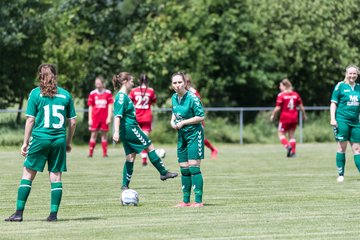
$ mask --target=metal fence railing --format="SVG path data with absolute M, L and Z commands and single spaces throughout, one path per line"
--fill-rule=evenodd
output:
M 244 113 L 247 112 L 271 111 L 275 108 L 273 107 L 208 107 L 204 109 L 207 112 L 237 112 L 239 117 L 239 128 L 240 144 L 243 144 L 243 139 L 244 117 Z M 303 126 L 302 113 L 303 112 L 299 111 L 299 142 L 302 143 L 303 141 Z M 308 111 L 320 111 L 329 110 L 329 106 L 305 106 L 305 110 Z M 10 113 L 25 112 L 25 110 L 7 109 L 0 109 L 0 113 Z M 155 108 L 154 111 L 157 112 L 170 112 L 172 108 Z M 87 109 L 78 109 L 75 111 L 80 112 L 86 112 L 89 110 Z

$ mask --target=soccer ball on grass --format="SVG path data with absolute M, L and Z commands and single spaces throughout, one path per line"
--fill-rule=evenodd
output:
M 139 202 L 139 198 L 138 194 L 135 190 L 131 189 L 126 189 L 128 190 L 124 190 L 121 194 L 121 203 L 124 207 L 125 206 L 131 205 L 138 206 Z

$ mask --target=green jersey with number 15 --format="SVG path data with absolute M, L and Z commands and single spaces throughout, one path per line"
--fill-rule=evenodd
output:
M 346 83 L 342 81 L 336 85 L 332 94 L 331 101 L 337 104 L 336 117 L 336 121 L 342 121 L 354 123 L 359 123 L 360 103 L 360 86 L 357 82 L 353 87 Z
M 72 98 L 69 92 L 64 89 L 60 87 L 57 87 L 57 94 L 52 97 L 43 96 L 41 93 L 40 86 L 32 90 L 29 96 L 27 108 L 26 112 L 26 116 L 35 118 L 35 123 L 32 132 L 32 136 L 36 138 L 47 139 L 51 139 L 58 138 L 66 136 L 66 120 L 71 118 L 75 118 L 76 116 L 75 110 Z

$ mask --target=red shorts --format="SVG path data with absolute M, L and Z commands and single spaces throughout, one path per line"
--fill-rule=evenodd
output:
M 92 126 L 89 126 L 89 130 L 92 131 L 99 131 L 99 130 L 104 132 L 108 132 L 109 130 L 109 124 L 104 123 L 106 122 L 101 122 L 93 121 L 93 122 Z
M 140 128 L 144 131 L 151 132 L 152 128 L 152 123 L 151 121 L 149 122 L 139 122 L 139 124 Z
M 284 132 L 288 132 L 290 130 L 295 130 L 297 126 L 297 123 L 296 122 L 286 123 L 279 122 L 278 129 L 278 131 L 284 133 Z

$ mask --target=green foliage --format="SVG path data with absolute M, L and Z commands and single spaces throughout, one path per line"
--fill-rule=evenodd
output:
M 24 129 L 24 121 L 23 121 L 19 124 L 16 123 L 15 119 L 16 113 L 0 113 L 0 146 L 17 146 L 20 148 L 23 142 Z
M 33 85 L 36 68 L 41 61 L 56 63 L 59 70 L 59 83 L 84 101 L 92 88 L 95 76 L 101 74 L 109 81 L 114 74 L 120 71 L 131 71 L 136 76 L 143 72 L 147 73 L 158 94 L 158 105 L 163 105 L 171 93 L 169 87 L 171 74 L 182 69 L 191 74 L 195 85 L 200 91 L 205 106 L 262 106 L 272 104 L 277 90 L 278 81 L 287 76 L 293 81 L 295 88 L 304 98 L 305 105 L 326 105 L 335 82 L 342 80 L 344 67 L 350 63 L 356 63 L 359 50 L 360 23 L 356 17 L 360 12 L 360 6 L 356 0 L 301 1 L 281 0 L 244 0 L 224 1 L 212 0 L 192 1 L 165 0 L 108 1 L 64 0 L 56 1 L 40 0 L 19 1 L 0 1 L 0 29 L 3 35 L 0 39 L 0 50 L 2 54 L 0 76 L 0 91 L 8 93 L 0 96 L 0 108 L 5 107 L 12 102 L 21 100 Z
M 255 118 L 254 122 L 245 125 L 244 130 L 244 143 L 271 143 L 278 142 L 277 126 L 277 122 L 270 122 L 270 112 L 260 112 Z M 320 142 L 333 142 L 334 138 L 332 130 L 329 124 L 329 112 L 326 111 L 322 112 L 313 112 L 307 113 L 308 117 L 307 121 L 303 122 L 303 142 L 307 143 Z M 300 130 L 298 126 L 295 136 L 299 142 Z
M 72 92 L 76 96 L 84 100 L 84 106 L 86 106 L 86 99 L 89 93 L 94 87 L 94 80 L 97 75 L 103 75 L 111 88 L 110 80 L 119 68 L 118 55 L 122 55 L 118 48 L 118 45 L 123 45 L 123 42 L 130 41 L 132 36 L 132 25 L 129 23 L 131 19 L 136 19 L 134 15 L 135 8 L 138 4 L 137 1 L 96 1 L 70 0 L 68 1 L 62 1 L 55 7 L 50 10 L 46 16 L 48 23 L 46 30 L 48 38 L 44 46 L 45 50 L 45 61 L 57 64 L 59 71 L 59 82 Z
M 245 144 L 268 143 L 266 144 L 278 142 L 277 129 L 277 122 L 270 122 L 270 112 L 259 112 L 253 122 L 245 124 L 243 130 L 243 141 Z M 232 121 L 226 118 L 213 116 L 206 119 L 205 126 L 205 135 L 208 139 L 217 143 L 240 143 L 240 130 L 238 121 Z M 308 120 L 304 122 L 303 131 L 303 141 L 307 143 L 314 142 L 334 142 L 333 132 L 329 124 L 329 113 L 325 111 L 323 112 L 312 112 L 308 113 Z M 22 144 L 24 128 L 24 120 L 19 125 L 14 120 L 15 113 L 10 114 L 2 113 L 0 116 L 0 146 L 10 146 Z M 154 115 L 153 130 L 150 135 L 150 139 L 157 144 L 176 144 L 177 138 L 177 132 L 169 125 L 170 116 L 169 112 L 156 112 Z M 74 144 L 87 144 L 90 137 L 87 121 L 83 121 L 83 114 L 78 114 L 76 131 L 74 137 Z M 112 134 L 110 130 L 107 141 L 112 142 Z M 296 132 L 296 137 L 299 142 L 299 127 Z M 100 141 L 100 135 L 97 140 Z M 245 115 L 250 113 L 244 113 Z
M 304 142 L 334 142 L 335 140 L 332 128 L 329 123 L 330 123 L 330 115 L 328 111 L 324 111 L 326 112 L 308 114 L 308 119 L 304 124 L 303 137 L 304 135 Z
M 26 97 L 29 91 L 34 85 L 34 81 L 36 74 L 37 67 L 41 63 L 43 56 L 43 45 L 47 37 L 44 30 L 46 22 L 44 20 L 44 13 L 49 9 L 50 5 L 49 1 L 45 0 L 20 0 L 16 1 L 0 1 L 0 30 L 1 34 L 0 41 L 0 50 L 1 54 L 0 63 L 0 92 L 3 92 L 0 96 L 0 109 L 8 107 L 13 103 L 18 103 L 22 104 L 23 99 Z
M 177 131 L 173 129 L 170 125 L 170 120 L 171 116 L 168 111 L 164 113 L 158 113 L 154 114 L 153 130 L 150 134 L 150 138 L 153 142 L 161 144 L 176 144 L 177 140 Z
M 255 121 L 246 125 L 245 124 L 243 136 L 244 134 L 244 140 L 243 138 L 244 143 L 271 143 L 278 142 L 277 127 L 275 124 L 270 121 L 270 113 L 268 112 L 261 112 L 256 116 Z
M 215 117 L 213 118 L 207 118 L 205 122 L 205 137 L 212 141 L 226 143 L 239 143 L 240 139 L 239 130 L 240 132 L 239 125 L 237 122 L 230 122 L 230 120 L 226 118 Z

